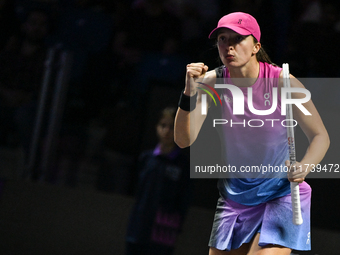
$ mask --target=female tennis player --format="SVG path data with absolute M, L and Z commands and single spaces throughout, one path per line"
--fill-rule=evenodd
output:
M 216 28 L 210 33 L 209 38 L 216 39 L 219 56 L 224 65 L 209 72 L 205 63 L 192 63 L 187 65 L 186 80 L 185 88 L 180 99 L 175 122 L 175 142 L 181 147 L 188 147 L 195 141 L 206 118 L 201 112 L 202 96 L 202 90 L 197 89 L 198 81 L 202 81 L 210 86 L 214 87 L 217 78 L 223 78 L 225 84 L 232 84 L 238 87 L 244 94 L 244 115 L 233 115 L 232 95 L 230 90 L 224 89 L 222 93 L 222 119 L 231 119 L 239 123 L 251 123 L 254 119 L 261 120 L 271 119 L 270 125 L 244 125 L 223 125 L 223 137 L 225 144 L 225 161 L 238 169 L 242 166 L 255 166 L 290 167 L 288 173 L 283 171 L 278 174 L 276 178 L 233 178 L 219 179 L 218 188 L 220 193 L 209 243 L 210 248 L 209 255 L 224 254 L 263 254 L 288 255 L 293 250 L 310 250 L 310 212 L 311 188 L 304 180 L 311 169 L 307 166 L 318 164 L 323 158 L 330 144 L 328 134 L 318 113 L 311 100 L 302 104 L 312 115 L 306 115 L 293 105 L 294 117 L 309 140 L 309 146 L 300 162 L 296 163 L 294 167 L 289 166 L 289 160 L 286 127 L 280 124 L 285 118 L 281 113 L 281 106 L 280 91 L 283 85 L 282 78 L 282 69 L 271 62 L 260 43 L 261 32 L 258 24 L 254 17 L 245 13 L 238 12 L 228 14 L 220 19 Z M 292 221 L 292 212 L 290 182 L 298 182 L 300 189 L 301 211 L 304 222 L 300 225 L 294 225 Z M 258 110 L 265 110 L 270 108 L 273 101 L 273 88 L 277 88 L 278 93 L 276 110 L 269 115 L 261 116 L 253 114 L 248 107 L 248 97 L 247 90 L 250 86 L 252 90 L 253 107 Z M 305 87 L 291 75 L 291 87 L 300 88 Z M 304 93 L 292 93 L 292 98 L 305 98 Z

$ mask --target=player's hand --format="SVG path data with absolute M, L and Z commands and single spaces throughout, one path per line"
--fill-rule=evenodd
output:
M 190 63 L 192 64 L 188 64 L 186 68 L 186 84 L 184 92 L 185 95 L 192 96 L 196 94 L 197 90 L 196 88 L 197 84 L 195 81 L 199 78 L 203 78 L 205 74 L 208 70 L 208 66 L 207 66 L 203 63 Z
M 302 183 L 305 179 L 308 173 L 308 170 L 306 165 L 299 163 L 301 162 L 296 162 L 294 165 L 290 166 L 290 161 L 286 159 L 285 164 L 288 168 L 288 180 L 291 182 L 295 182 Z

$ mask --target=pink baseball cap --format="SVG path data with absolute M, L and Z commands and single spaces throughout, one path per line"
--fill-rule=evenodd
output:
M 260 33 L 260 28 L 255 18 L 249 14 L 241 12 L 235 12 L 224 16 L 220 19 L 216 28 L 209 34 L 209 38 L 213 38 L 217 36 L 217 30 L 221 28 L 228 28 L 234 31 L 239 34 L 244 35 L 253 35 L 260 43 L 261 31 Z

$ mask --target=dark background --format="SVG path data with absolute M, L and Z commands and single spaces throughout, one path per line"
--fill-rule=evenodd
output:
M 258 21 L 262 32 L 261 43 L 275 64 L 289 63 L 291 73 L 296 77 L 324 78 L 337 78 L 340 74 L 338 45 L 340 41 L 340 7 L 338 1 L 286 0 L 262 0 L 226 1 L 222 0 L 196 1 L 154 1 L 64 0 L 26 1 L 22 0 L 12 1 L 0 0 L 0 81 L 1 93 L 0 174 L 2 191 L 8 208 L 15 208 L 14 203 L 20 203 L 12 193 L 25 182 L 36 187 L 34 196 L 43 197 L 45 191 L 40 185 L 67 190 L 71 196 L 85 190 L 89 201 L 93 201 L 95 195 L 112 197 L 121 196 L 129 201 L 133 200 L 137 179 L 135 166 L 138 156 L 143 150 L 152 148 L 156 145 L 155 124 L 159 111 L 166 106 L 176 106 L 181 91 L 184 87 L 185 65 L 191 62 L 204 62 L 212 69 L 220 65 L 216 47 L 207 37 L 222 16 L 233 11 L 243 11 L 252 14 Z M 46 63 L 47 50 L 56 45 L 61 50 L 71 54 L 73 59 L 63 100 L 57 131 L 53 137 L 52 156 L 47 167 L 42 164 L 42 156 L 46 150 L 44 143 L 49 122 L 53 90 L 49 91 L 37 156 L 32 169 L 27 166 L 36 114 Z M 312 227 L 338 233 L 340 229 L 338 214 L 340 207 L 337 197 L 338 179 L 307 179 L 313 190 L 312 203 Z M 308 88 L 331 136 L 331 148 L 322 163 L 339 163 L 339 143 L 338 127 L 340 123 L 338 97 L 340 93 L 335 81 L 334 87 L 315 86 Z M 191 205 L 202 210 L 214 210 L 218 194 L 215 179 L 197 179 Z M 296 133 L 298 159 L 301 158 L 308 143 L 299 128 Z M 28 19 L 33 12 L 43 13 L 43 18 Z M 26 53 L 24 45 L 29 45 L 33 53 Z M 10 237 L 22 242 L 22 235 Z M 52 201 L 49 208 L 60 208 Z M 206 220 L 209 227 L 212 218 Z M 13 217 L 11 223 L 18 224 Z M 47 27 L 44 34 L 41 29 Z M 28 251 L 21 254 L 32 254 Z M 68 204 L 72 212 L 72 205 Z

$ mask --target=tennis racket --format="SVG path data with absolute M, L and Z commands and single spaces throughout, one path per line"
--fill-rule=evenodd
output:
M 286 113 L 287 123 L 288 121 L 287 130 L 287 140 L 289 149 L 289 153 L 290 167 L 296 163 L 296 156 L 295 145 L 294 134 L 292 104 L 287 104 Z M 303 221 L 301 213 L 300 196 L 299 187 L 299 183 L 295 182 L 290 182 L 291 192 L 292 205 L 293 217 L 293 223 L 296 225 L 302 225 Z M 286 62 L 283 66 L 283 84 L 285 88 L 289 88 L 290 86 L 289 66 Z M 287 93 L 287 98 L 291 100 L 291 93 Z

